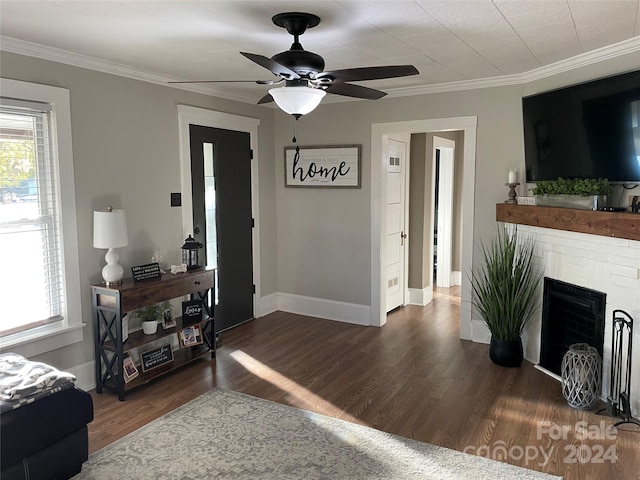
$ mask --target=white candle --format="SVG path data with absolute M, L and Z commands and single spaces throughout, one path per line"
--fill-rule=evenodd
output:
M 510 184 L 514 184 L 518 183 L 517 174 L 517 170 L 515 169 L 510 169 L 508 173 L 508 183 Z

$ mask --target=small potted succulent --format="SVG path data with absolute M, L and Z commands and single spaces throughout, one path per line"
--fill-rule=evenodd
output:
M 164 312 L 170 308 L 170 304 L 167 302 L 150 305 L 139 309 L 134 312 L 134 315 L 141 320 L 143 332 L 151 336 L 157 332 L 158 322 L 163 320 Z

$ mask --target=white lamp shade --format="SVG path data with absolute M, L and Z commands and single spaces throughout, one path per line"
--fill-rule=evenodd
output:
M 126 216 L 124 210 L 113 210 L 111 211 L 94 211 L 94 231 L 93 246 L 96 248 L 118 248 L 128 245 L 128 237 L 126 223 Z
M 304 115 L 309 113 L 315 109 L 320 103 L 322 99 L 326 94 L 325 90 L 301 86 L 297 87 L 288 87 L 273 88 L 268 91 L 280 109 L 289 114 L 294 115 Z

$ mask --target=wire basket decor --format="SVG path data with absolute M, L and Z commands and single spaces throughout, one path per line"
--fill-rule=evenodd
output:
M 600 396 L 601 391 L 602 371 L 602 360 L 596 348 L 584 343 L 578 343 L 570 346 L 568 351 L 564 355 L 561 366 L 562 388 L 563 396 L 571 407 L 581 409 L 587 409 L 593 406 Z

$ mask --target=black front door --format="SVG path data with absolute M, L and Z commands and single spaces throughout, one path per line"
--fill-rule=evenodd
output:
M 253 224 L 251 202 L 251 154 L 249 133 L 194 125 L 190 125 L 191 172 L 194 238 L 205 245 L 204 253 L 206 264 L 217 268 L 216 289 L 214 303 L 215 331 L 219 332 L 230 328 L 253 318 L 253 299 L 252 232 Z

